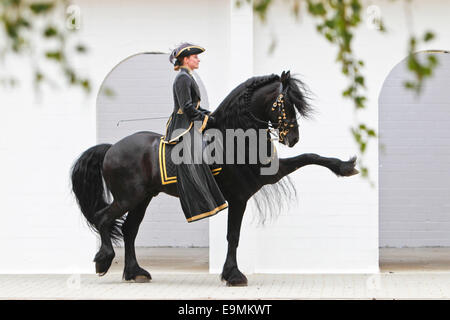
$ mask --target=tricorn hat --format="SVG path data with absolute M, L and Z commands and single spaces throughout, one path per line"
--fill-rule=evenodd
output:
M 187 57 L 194 54 L 199 54 L 205 51 L 206 50 L 202 47 L 195 45 L 186 42 L 181 44 L 176 48 L 173 50 L 169 58 L 170 62 L 175 65 L 175 69 L 177 70 L 181 64 L 181 61 L 183 57 Z

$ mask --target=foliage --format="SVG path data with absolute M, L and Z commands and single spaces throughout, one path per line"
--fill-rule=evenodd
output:
M 33 82 L 37 91 L 46 80 L 50 84 L 56 83 L 50 77 L 43 66 L 42 60 L 56 66 L 70 85 L 81 87 L 85 92 L 89 92 L 91 88 L 89 79 L 79 76 L 69 59 L 70 53 L 83 54 L 87 52 L 86 47 L 80 43 L 69 45 L 70 41 L 77 29 L 75 17 L 67 13 L 69 2 L 65 0 L 0 0 L 0 39 L 5 40 L 0 43 L 0 61 L 3 65 L 0 69 L 0 82 L 4 85 L 16 86 L 18 82 L 14 74 L 10 74 L 7 70 L 6 66 L 9 56 L 18 56 L 30 58 L 30 69 L 33 74 Z

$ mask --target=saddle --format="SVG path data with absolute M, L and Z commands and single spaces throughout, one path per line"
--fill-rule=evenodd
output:
M 177 183 L 176 166 L 172 161 L 170 155 L 171 151 L 175 144 L 168 144 L 163 142 L 163 137 L 161 137 L 158 153 L 159 163 L 159 167 L 161 175 L 161 183 L 164 185 L 172 183 Z M 214 176 L 220 174 L 222 168 L 220 164 L 216 164 L 209 165 L 211 171 Z M 206 145 L 205 141 L 203 141 L 202 150 L 204 149 Z

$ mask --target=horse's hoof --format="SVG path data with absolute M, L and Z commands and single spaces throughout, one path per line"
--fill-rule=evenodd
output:
M 240 274 L 231 278 L 227 279 L 221 279 L 226 281 L 226 286 L 229 287 L 243 287 L 248 286 L 248 282 L 247 277 L 243 274 L 239 272 Z
M 102 276 L 103 276 L 106 274 L 110 267 L 112 263 L 112 259 L 108 259 L 107 261 L 106 259 L 101 261 L 96 261 L 96 271 L 97 275 Z
M 234 283 L 234 284 L 227 281 L 227 287 L 246 287 L 249 285 L 246 283 Z
M 150 278 L 146 276 L 142 275 L 138 275 L 137 277 L 136 275 L 135 282 L 138 283 L 149 283 L 151 280 L 151 276 Z
M 243 287 L 248 285 L 248 281 L 246 276 L 240 271 L 236 268 L 232 268 L 234 269 L 227 269 L 221 273 L 221 279 L 222 281 L 226 281 L 226 286 L 229 287 Z
M 147 283 L 151 282 L 152 278 L 150 276 L 150 278 L 146 276 L 142 275 L 138 275 L 140 276 L 136 276 L 136 278 L 127 280 L 124 278 L 123 277 L 123 282 L 134 283 Z
M 96 255 L 94 259 L 95 264 L 96 272 L 97 275 L 102 276 L 106 274 L 110 267 L 115 256 L 114 252 L 106 253 L 108 252 L 103 251 L 99 251 Z
M 123 280 L 127 282 L 143 283 L 147 283 L 151 281 L 152 279 L 150 273 L 143 269 L 138 266 L 133 267 L 125 269 L 123 275 Z
M 356 155 L 349 160 L 345 162 L 342 162 L 339 171 L 340 172 L 336 174 L 339 176 L 343 176 L 347 177 L 359 174 L 359 171 L 355 168 L 356 162 Z
M 227 287 L 244 287 L 248 286 L 248 283 L 246 282 L 238 283 L 234 283 L 227 281 L 226 284 Z

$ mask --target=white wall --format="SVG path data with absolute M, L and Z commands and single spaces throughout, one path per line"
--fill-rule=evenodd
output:
M 68 90 L 63 84 L 56 93 L 44 89 L 42 98 L 33 95 L 33 88 L 28 86 L 25 77 L 21 77 L 22 87 L 12 90 L 2 90 L 1 95 L 2 124 L 0 126 L 0 191 L 2 203 L 0 241 L 0 273 L 89 273 L 94 271 L 92 261 L 96 248 L 95 238 L 88 230 L 70 192 L 69 171 L 72 164 L 82 151 L 95 144 L 95 117 L 92 99 L 85 99 L 79 90 Z M 15 60 L 9 63 L 17 76 L 28 74 L 29 70 L 27 62 Z M 52 74 L 51 65 L 47 70 Z

